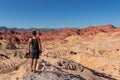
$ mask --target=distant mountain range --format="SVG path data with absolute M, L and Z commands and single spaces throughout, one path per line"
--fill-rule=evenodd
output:
M 0 26 L 0 31 L 4 30 L 2 31 L 7 30 L 8 30 L 8 28 L 4 26 Z
M 4 32 L 8 30 L 11 30 L 17 32 L 30 32 L 34 30 L 40 32 L 48 32 L 49 31 L 54 32 L 58 31 L 57 32 L 62 30 L 65 29 L 71 29 L 69 28 L 60 28 L 62 29 L 58 28 L 59 29 L 55 28 L 57 29 L 47 28 L 28 28 L 30 29 L 22 28 L 9 28 L 5 26 L 0 26 L 0 32 Z M 81 28 L 71 28 L 74 29 L 78 29 L 81 31 L 82 29 L 82 31 L 86 30 L 90 32 L 91 30 L 93 33 L 94 30 L 98 31 L 96 30 L 100 31 L 100 30 L 104 31 L 108 30 L 106 31 L 111 31 L 115 29 L 116 28 L 116 29 L 120 29 L 119 27 L 116 27 L 112 25 L 113 24 L 106 24 L 108 25 L 94 26 L 89 26 L 86 28 L 81 29 L 83 28 L 80 29 Z
M 27 41 L 31 36 L 31 31 L 36 30 L 36 31 L 41 33 L 42 34 L 41 36 L 41 40 L 62 40 L 66 38 L 67 37 L 72 36 L 70 35 L 75 35 L 83 37 L 90 39 L 94 37 L 96 34 L 100 33 L 104 33 L 108 34 L 107 33 L 109 34 L 115 32 L 120 32 L 120 28 L 118 27 L 113 26 L 112 24 L 107 24 L 109 25 L 95 26 L 89 26 L 86 28 L 81 28 L 83 29 L 77 28 L 71 28 L 73 29 L 69 28 L 54 29 L 44 28 L 37 28 L 39 29 L 35 28 L 26 29 L 22 28 L 23 29 L 15 28 L 8 28 L 4 26 L 0 26 L 0 39 L 4 39 L 8 40 L 12 39 L 10 40 L 16 41 L 16 39 L 17 37 L 20 41 L 20 43 L 27 43 Z M 11 36 L 12 34 L 12 38 Z
M 3 32 L 8 30 L 12 30 L 16 32 L 26 32 L 35 30 L 36 31 L 40 32 L 53 31 L 59 31 L 61 29 L 56 29 L 44 28 L 31 28 L 27 29 L 23 28 L 9 28 L 5 26 L 0 26 L 0 32 Z

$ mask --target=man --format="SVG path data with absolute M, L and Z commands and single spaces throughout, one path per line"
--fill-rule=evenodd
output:
M 42 49 L 41 42 L 40 38 L 35 35 L 37 35 L 36 31 L 33 31 L 32 34 L 32 38 L 30 38 L 28 43 L 29 51 L 29 55 L 31 52 L 31 65 L 30 69 L 31 67 L 31 72 L 36 72 L 37 61 L 39 58 L 40 53 L 41 55 Z M 31 51 L 30 49 L 31 47 Z

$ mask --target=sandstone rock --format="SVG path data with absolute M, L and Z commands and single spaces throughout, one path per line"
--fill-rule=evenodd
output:
M 2 49 L 17 49 L 17 48 L 13 42 L 4 40 L 2 40 L 0 41 Z
M 17 52 L 16 52 L 12 55 L 14 56 L 12 57 L 23 58 L 24 54 Z
M 76 29 L 65 28 L 58 30 L 51 30 L 51 29 L 46 31 L 42 31 L 42 36 L 39 32 L 37 36 L 41 38 L 42 41 L 51 40 L 63 40 L 67 37 L 74 35 L 79 35 L 84 38 L 92 39 L 94 38 L 96 34 L 101 33 L 109 33 L 116 32 L 120 31 L 120 29 L 113 26 L 114 25 L 108 24 L 109 25 L 94 26 L 89 26 L 86 28 L 82 29 L 74 28 Z M 25 44 L 29 41 L 28 40 L 31 36 L 31 32 L 23 32 L 19 33 L 12 30 L 7 30 L 9 31 L 6 31 L 0 34 L 0 37 L 3 39 L 10 40 L 15 43 L 19 43 L 18 44 L 20 43 Z
M 15 75 L 10 79 L 13 80 L 19 79 L 24 80 L 32 80 L 30 79 L 35 80 L 49 80 L 47 79 L 52 80 L 75 80 L 73 79 L 80 80 L 85 80 L 85 79 L 79 76 L 78 76 L 71 74 L 65 72 L 60 70 L 59 68 L 55 67 L 50 64 L 49 64 L 44 61 L 43 61 L 37 65 L 40 65 L 42 64 L 44 68 L 45 69 L 40 70 L 42 69 L 38 67 L 40 66 L 38 66 L 37 70 L 38 68 L 38 72 L 37 73 L 33 73 L 29 72 L 28 66 L 27 65 L 29 64 L 26 64 L 20 67 L 16 75 Z
M 56 41 L 53 43 L 49 43 L 49 45 L 51 45 L 52 50 L 46 50 L 43 54 L 47 55 L 51 57 L 62 58 L 79 63 L 85 66 L 98 72 L 104 73 L 108 74 L 117 79 L 119 79 L 120 76 L 119 76 L 120 60 L 119 62 L 120 54 L 120 50 L 119 52 L 120 46 L 120 36 L 117 36 L 115 35 L 119 33 L 114 32 L 110 34 L 114 36 L 112 36 L 104 35 L 107 33 L 101 33 L 103 35 L 99 37 L 100 33 L 97 36 L 97 33 L 94 39 L 90 40 L 85 39 L 81 38 L 78 36 L 71 36 L 66 38 L 65 40 L 67 40 L 67 43 L 61 43 L 61 41 Z M 57 64 L 66 70 L 70 70 L 69 65 L 67 65 L 71 63 L 69 63 L 60 62 Z M 69 54 L 71 53 L 71 51 L 78 53 L 74 55 Z M 45 46 L 48 47 L 48 45 Z M 71 68 L 73 67 L 72 65 Z M 72 71 L 74 71 L 73 69 Z
M 9 59 L 9 57 L 3 54 L 0 54 L 0 59 Z
M 61 70 L 61 69 L 56 67 L 51 64 L 48 63 L 43 60 L 39 62 L 38 65 L 37 70 L 39 70 L 35 73 L 30 72 L 29 67 L 31 66 L 28 66 L 28 63 L 25 64 L 20 67 L 18 71 L 11 79 L 12 80 L 20 79 L 21 80 L 32 80 L 30 79 L 35 80 L 49 80 L 47 79 L 52 80 L 95 80 L 93 79 L 98 80 L 115 80 L 109 77 L 103 78 L 103 76 L 99 77 L 100 76 L 95 76 L 91 71 L 86 68 L 84 68 L 84 69 L 80 75 L 71 74 Z M 44 68 L 41 68 L 41 64 L 42 66 Z
M 111 80 L 109 79 L 113 80 L 115 79 L 110 77 L 112 76 L 108 75 L 104 74 L 105 73 L 100 73 L 88 68 L 83 66 L 80 64 L 78 64 L 74 62 L 59 58 L 53 58 L 47 57 L 43 57 L 44 60 L 50 63 L 55 66 L 56 66 L 64 71 L 65 71 L 72 74 L 75 73 L 73 74 L 79 75 L 85 79 L 88 80 L 94 80 L 92 79 L 99 80 L 105 80 L 103 79 L 108 80 L 106 79 Z
M 8 42 L 6 46 L 6 49 L 17 49 L 17 47 L 15 46 L 13 42 Z
M 3 74 L 11 72 L 18 69 L 21 65 L 22 64 L 26 61 L 25 59 L 13 58 L 11 58 L 7 57 L 7 59 L 3 59 L 2 57 L 2 60 L 0 59 L 1 60 L 0 65 L 0 74 L 2 74 L 5 73 Z

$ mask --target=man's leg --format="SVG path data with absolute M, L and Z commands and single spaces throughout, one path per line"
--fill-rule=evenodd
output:
M 31 71 L 33 71 L 33 63 L 34 59 L 31 59 Z
M 34 59 L 34 71 L 36 72 L 37 60 L 38 59 Z

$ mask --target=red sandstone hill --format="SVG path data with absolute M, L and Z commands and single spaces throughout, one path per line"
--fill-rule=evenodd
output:
M 86 28 L 82 29 L 77 28 L 73 29 L 68 28 L 64 28 L 60 30 L 57 31 L 53 30 L 55 31 L 51 30 L 48 30 L 44 32 L 44 30 L 41 34 L 43 35 L 40 36 L 40 33 L 38 33 L 38 37 L 39 35 L 41 38 L 41 40 L 53 40 L 57 39 L 57 40 L 61 39 L 60 40 L 64 39 L 69 36 L 73 35 L 77 35 L 85 37 L 93 36 L 93 38 L 95 34 L 96 35 L 98 33 L 102 32 L 106 33 L 110 33 L 118 31 L 120 31 L 120 28 L 114 27 L 113 25 L 109 24 L 110 25 L 96 26 L 90 26 Z M 5 39 L 10 40 L 16 43 L 27 43 L 28 40 L 31 36 L 31 32 L 19 32 L 21 33 L 16 32 L 13 30 L 6 30 L 8 31 L 1 32 L 0 35 L 0 39 Z

